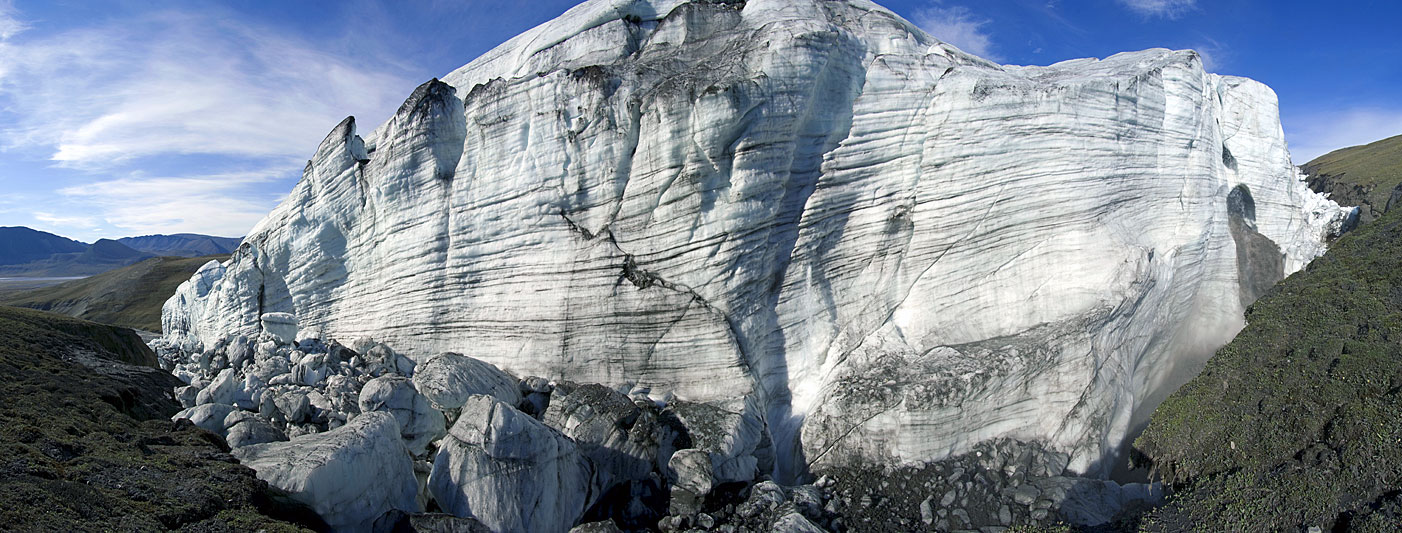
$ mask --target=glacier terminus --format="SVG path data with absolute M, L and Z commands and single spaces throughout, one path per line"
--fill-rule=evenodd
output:
M 413 449 L 446 437 L 435 474 L 465 476 L 519 450 L 485 445 L 537 390 L 516 391 L 489 370 L 457 372 L 447 362 L 463 357 L 521 378 L 602 384 L 630 397 L 702 406 L 730 429 L 706 456 L 671 460 L 681 480 L 694 460 L 718 480 L 748 480 L 760 472 L 792 484 L 827 466 L 918 464 L 960 454 L 997 438 L 1033 442 L 1066 455 L 1072 473 L 1107 476 L 1120 446 L 1154 406 L 1242 327 L 1244 308 L 1269 287 L 1319 255 L 1355 214 L 1307 188 L 1291 163 L 1273 91 L 1256 81 L 1207 73 L 1197 52 L 1156 49 L 1040 66 L 1001 65 L 961 52 L 870 1 L 591 0 L 415 90 L 389 121 L 367 131 L 349 117 L 324 138 L 292 193 L 251 232 L 228 261 L 206 264 L 164 305 L 162 349 L 172 368 L 207 400 L 280 414 L 278 387 L 315 387 L 311 401 L 353 423 L 361 382 L 300 347 L 306 340 L 336 341 L 393 375 L 434 364 L 434 373 L 412 377 L 417 390 L 462 391 L 460 406 L 483 405 L 486 414 L 441 405 L 447 423 L 409 392 L 394 406 Z M 551 475 L 579 476 L 590 447 L 542 438 L 562 458 Z M 431 480 L 461 509 L 478 500 L 452 477 Z M 553 519 L 539 509 L 499 522 L 523 527 Z M 551 430 L 528 417 L 511 423 L 544 436 Z

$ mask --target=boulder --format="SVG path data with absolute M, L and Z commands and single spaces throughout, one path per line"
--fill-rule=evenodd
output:
M 791 511 L 776 519 L 769 530 L 772 533 L 827 533 L 824 529 L 814 524 L 801 514 L 796 511 Z
M 747 482 L 753 480 L 757 472 L 759 463 L 758 455 L 767 452 L 760 447 L 764 440 L 764 427 L 751 401 L 747 399 L 744 403 L 734 402 L 733 407 L 718 403 L 700 403 L 675 401 L 668 405 L 667 414 L 675 416 L 684 428 L 685 435 L 676 442 L 679 448 L 693 448 L 706 452 L 711 460 L 711 473 L 716 485 L 734 482 Z
M 209 403 L 226 404 L 234 404 L 240 384 L 235 375 L 235 371 L 231 369 L 224 369 L 218 373 L 212 382 L 197 394 L 196 405 Z
M 358 353 L 365 354 L 362 358 L 369 372 L 376 375 L 387 372 L 394 372 L 409 377 L 413 376 L 416 364 L 408 358 L 395 352 L 386 345 L 378 343 L 356 343 Z
M 230 340 L 229 344 L 226 348 L 226 357 L 232 367 L 236 369 L 241 369 L 244 365 L 253 361 L 255 354 L 255 348 L 246 336 L 239 335 Z
M 565 531 L 575 524 L 594 499 L 591 489 L 593 473 L 589 462 L 569 438 L 494 397 L 480 394 L 470 396 L 461 406 L 461 415 L 443 440 L 428 481 L 429 489 L 441 508 L 457 516 L 473 516 L 495 531 Z
M 623 530 L 616 525 L 613 521 L 609 520 L 600 521 L 581 524 L 569 530 L 569 533 L 623 533 Z
M 224 419 L 237 408 L 224 404 L 204 403 L 181 411 L 172 416 L 171 420 L 188 419 L 197 426 L 225 438 Z
M 321 391 L 329 406 L 328 410 L 348 416 L 359 413 L 358 403 L 363 382 L 355 378 L 344 375 L 333 375 L 326 380 L 326 385 Z
M 452 515 L 440 513 L 419 513 L 411 514 L 400 511 L 393 511 L 380 518 L 375 525 L 374 530 L 401 533 L 493 533 L 493 531 L 476 519 L 468 517 L 456 517 Z
M 273 355 L 264 356 L 260 354 L 255 363 L 244 370 L 246 375 L 251 376 L 255 376 L 260 379 L 265 383 L 271 382 L 273 378 L 283 375 L 288 374 L 292 371 L 291 366 L 287 358 Z
M 292 366 L 293 381 L 302 385 L 313 386 L 320 384 L 329 376 L 333 374 L 335 370 L 332 365 L 328 364 L 328 354 L 305 354 Z M 294 350 L 294 354 L 299 353 Z
M 543 422 L 577 443 L 582 451 L 594 464 L 602 490 L 606 491 L 617 482 L 646 479 L 654 469 L 659 469 L 658 456 L 660 442 L 666 438 L 654 412 L 641 408 L 619 391 L 597 384 L 581 385 L 565 382 L 556 387 L 542 418 Z
M 521 398 L 518 381 L 513 377 L 492 365 L 468 356 L 451 352 L 438 355 L 415 367 L 413 381 L 416 389 L 430 400 L 438 409 L 449 410 L 460 408 L 471 395 L 490 395 L 512 406 L 519 405 Z
M 522 411 L 535 417 L 541 418 L 549 404 L 551 395 L 555 386 L 547 379 L 535 376 L 529 376 L 520 381 L 519 388 L 523 398 L 519 406 Z
M 288 313 L 263 313 L 260 317 L 260 321 L 264 331 L 278 344 L 291 344 L 295 342 L 298 329 L 296 317 Z
M 443 413 L 432 407 L 427 398 L 418 392 L 410 379 L 400 376 L 383 376 L 371 380 L 364 385 L 360 392 L 358 406 L 361 413 L 382 411 L 392 413 L 400 424 L 400 433 L 410 451 L 416 455 L 423 455 L 430 443 L 446 434 L 446 423 Z
M 180 404 L 182 408 L 189 408 L 197 405 L 198 396 L 200 389 L 191 385 L 186 385 L 175 389 L 175 398 Z
M 705 498 L 717 484 L 714 474 L 711 456 L 707 451 L 699 449 L 686 449 L 675 452 L 668 463 L 669 470 L 673 473 L 672 494 L 669 506 L 670 514 L 683 515 L 693 514 L 701 510 Z
M 226 441 L 230 447 L 234 448 L 263 443 L 284 441 L 288 440 L 285 434 L 267 421 L 256 415 L 247 411 L 236 410 L 228 414 L 223 421 L 224 432 Z
M 234 404 L 243 409 L 247 409 L 252 410 L 257 408 L 259 399 L 268 386 L 267 382 L 264 378 L 257 374 L 251 373 L 246 373 L 242 379 L 236 382 L 238 387 L 234 395 Z
M 257 471 L 258 477 L 287 492 L 295 499 L 310 506 L 337 531 L 370 531 L 376 520 L 386 513 L 395 510 L 413 513 L 421 511 L 417 502 L 418 483 L 415 479 L 413 461 L 399 434 L 399 423 L 391 413 L 365 413 L 336 430 L 295 438 L 290 441 L 259 444 L 236 448 L 233 453 L 241 462 Z
M 287 422 L 292 423 L 300 423 L 306 421 L 311 415 L 312 410 L 310 401 L 306 394 L 298 392 L 289 392 L 276 396 L 274 400 L 275 404 Z

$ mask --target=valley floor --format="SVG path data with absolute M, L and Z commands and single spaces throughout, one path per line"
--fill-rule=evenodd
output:
M 83 279 L 83 277 L 0 277 L 0 298 L 10 295 L 41 288 L 48 287 L 75 280 Z

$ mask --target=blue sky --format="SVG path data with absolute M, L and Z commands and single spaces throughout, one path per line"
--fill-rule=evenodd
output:
M 258 1 L 198 2 L 156 1 L 0 0 L 0 226 L 24 225 L 83 240 L 157 233 L 189 232 L 241 236 L 291 189 L 319 140 L 345 115 L 355 115 L 366 130 L 384 120 L 419 83 L 453 70 L 505 40 L 570 8 L 574 1 L 433 0 L 312 2 Z M 1154 47 L 1199 49 L 1211 71 L 1260 79 L 1278 92 L 1288 141 L 1297 164 L 1336 148 L 1402 134 L 1402 38 L 1402 3 L 1391 0 L 1342 2 L 1239 0 L 894 0 L 882 3 L 946 42 L 1002 63 L 1041 64 Z

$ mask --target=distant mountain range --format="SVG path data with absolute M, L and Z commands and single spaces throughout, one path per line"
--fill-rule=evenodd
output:
M 83 253 L 89 245 L 70 239 L 25 227 L 0 227 L 0 267 L 42 261 L 59 254 Z
M 230 254 L 240 245 L 241 238 L 214 237 L 205 235 L 183 233 L 170 235 L 151 235 L 136 237 L 129 237 L 118 239 L 120 243 L 134 249 L 160 256 L 195 257 L 219 254 Z
M 230 253 L 238 246 L 240 239 L 191 234 L 157 235 L 124 238 L 118 240 L 104 239 L 88 244 L 53 234 L 24 227 L 0 227 L 0 276 L 29 277 L 51 277 L 88 276 L 127 266 L 158 256 L 192 257 Z

